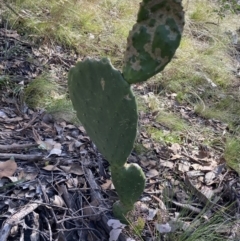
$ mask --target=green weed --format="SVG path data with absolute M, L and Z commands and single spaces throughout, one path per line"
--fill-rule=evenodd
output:
M 42 107 L 42 108 L 46 106 L 51 102 L 54 90 L 56 93 L 57 91 L 57 84 L 52 82 L 50 79 L 50 77 L 46 76 L 42 75 L 44 76 L 40 76 L 31 82 L 24 90 L 24 100 L 26 103 L 30 108 Z
M 225 146 L 224 157 L 228 166 L 232 168 L 240 174 L 240 140 L 236 138 L 228 138 Z
M 163 130 L 159 130 L 158 128 L 152 127 L 147 127 L 146 130 L 147 132 L 151 137 L 154 140 L 161 143 L 182 143 L 179 133 Z
M 70 100 L 66 99 L 66 97 L 61 98 L 50 101 L 52 102 L 46 107 L 46 111 L 51 114 L 54 118 L 55 119 L 62 119 L 71 123 L 78 124 L 80 123 L 77 117 L 76 118 L 76 113 L 74 109 Z
M 170 129 L 170 130 L 177 131 L 183 131 L 187 129 L 188 127 L 187 122 L 182 119 L 175 114 L 170 112 L 162 111 L 160 111 L 160 112 L 156 118 L 156 121 L 162 125 Z

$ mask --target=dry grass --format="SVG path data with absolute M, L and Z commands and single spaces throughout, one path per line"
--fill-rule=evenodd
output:
M 76 49 L 82 56 L 109 56 L 116 62 L 121 61 L 126 42 L 127 35 L 136 18 L 138 0 L 127 1 L 109 0 L 102 1 L 90 0 L 92 1 L 84 0 L 79 1 L 73 0 L 68 1 L 66 0 L 59 1 L 49 0 L 51 1 L 43 0 L 35 1 L 29 0 L 11 1 L 9 3 L 19 15 L 18 16 L 7 10 L 4 15 L 11 27 L 16 28 L 25 35 L 30 36 L 37 41 L 41 41 L 51 43 L 54 41 L 66 46 Z

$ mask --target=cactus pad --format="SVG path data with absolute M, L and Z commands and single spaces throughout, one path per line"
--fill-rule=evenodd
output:
M 181 0 L 143 0 L 140 6 L 140 9 L 138 15 L 137 22 L 133 27 L 128 36 L 127 49 L 124 57 L 123 76 L 130 84 L 133 83 L 144 81 L 163 70 L 165 66 L 169 63 L 180 43 L 182 33 L 184 24 L 184 18 L 183 9 L 181 4 Z
M 145 183 L 145 176 L 141 168 L 141 167 L 136 164 L 125 164 L 124 166 L 116 168 L 111 168 L 112 180 L 117 192 L 122 205 L 126 207 L 132 207 L 133 205 L 138 199 L 142 193 L 144 189 Z
M 68 78 L 68 86 L 74 109 L 77 111 L 77 116 L 83 125 L 91 139 L 96 145 L 105 158 L 109 161 L 111 165 L 123 166 L 132 149 L 136 135 L 138 118 L 137 109 L 135 98 L 130 88 L 130 85 L 123 79 L 122 75 L 118 70 L 114 69 L 107 57 L 100 60 L 92 59 L 86 59 L 83 61 L 78 63 L 70 70 Z

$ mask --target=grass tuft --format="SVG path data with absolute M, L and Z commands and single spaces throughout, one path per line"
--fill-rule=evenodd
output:
M 57 84 L 53 82 L 51 82 L 50 77 L 42 75 L 43 76 L 40 76 L 34 80 L 25 88 L 24 93 L 24 100 L 29 107 L 31 108 L 35 108 L 37 107 L 42 108 L 49 104 L 51 102 L 53 93 L 54 91 L 57 92 Z
M 240 140 L 235 138 L 229 138 L 226 143 L 224 154 L 224 157 L 226 161 L 227 165 L 233 169 L 238 172 L 239 176 L 240 174 Z
M 76 124 L 78 124 L 80 123 L 76 115 L 76 113 L 74 109 L 70 100 L 66 99 L 66 97 L 64 97 L 62 98 L 53 100 L 46 108 L 47 112 L 51 114 L 54 118 L 55 119 L 63 119 L 68 122 Z

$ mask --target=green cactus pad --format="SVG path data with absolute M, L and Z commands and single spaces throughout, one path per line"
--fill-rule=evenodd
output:
M 125 206 L 120 202 L 122 201 L 116 201 L 113 205 L 113 212 L 115 217 L 120 220 L 121 223 L 129 224 L 127 216 L 128 216 L 128 212 L 132 211 L 134 209 L 134 205 L 130 206 Z
M 163 70 L 165 66 L 169 63 L 180 43 L 182 33 L 184 24 L 184 15 L 181 0 L 143 0 L 140 6 L 140 9 L 138 15 L 137 22 L 133 27 L 128 36 L 127 49 L 124 57 L 123 76 L 130 84 L 138 82 L 144 81 Z
M 83 125 L 91 139 L 95 143 L 99 150 L 112 166 L 117 165 L 123 166 L 132 149 L 136 135 L 138 118 L 137 109 L 135 98 L 130 88 L 130 86 L 123 78 L 122 74 L 112 66 L 110 62 L 106 57 L 100 60 L 92 59 L 85 59 L 84 61 L 77 63 L 75 67 L 70 70 L 68 78 L 68 86 L 74 109 L 77 111 L 77 116 Z
M 145 183 L 145 176 L 141 168 L 141 167 L 136 164 L 126 164 L 123 166 L 118 168 L 114 167 L 111 167 L 112 180 L 117 192 L 122 205 L 123 206 L 127 209 L 129 208 L 127 207 L 133 207 L 134 204 L 138 199 L 142 193 L 144 189 Z

